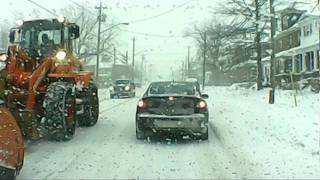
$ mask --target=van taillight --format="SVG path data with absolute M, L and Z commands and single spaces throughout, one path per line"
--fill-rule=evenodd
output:
M 138 103 L 138 107 L 140 108 L 144 108 L 146 105 L 144 101 L 143 100 L 139 100 Z

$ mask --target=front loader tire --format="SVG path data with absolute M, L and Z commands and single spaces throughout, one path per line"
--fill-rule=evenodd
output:
M 78 122 L 79 126 L 83 126 L 88 127 L 93 126 L 97 123 L 99 116 L 99 107 L 98 90 L 97 86 L 93 84 L 90 84 L 89 88 L 86 90 L 84 100 L 85 98 L 84 109 L 84 113 L 83 115 L 79 117 Z
M 12 169 L 10 169 L 3 167 L 0 166 L 0 180 L 15 180 L 16 178 L 16 174 L 17 176 L 16 170 Z
M 76 124 L 76 100 L 73 89 L 73 84 L 66 82 L 56 82 L 51 84 L 48 88 L 47 92 L 45 95 L 43 107 L 44 107 L 45 121 L 45 126 L 51 139 L 58 141 L 66 141 L 71 140 L 75 132 Z
M 209 136 L 209 131 L 207 126 L 206 131 L 207 132 L 202 133 L 200 137 L 201 140 L 208 140 Z

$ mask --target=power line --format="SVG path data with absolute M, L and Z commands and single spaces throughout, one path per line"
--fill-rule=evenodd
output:
M 316 3 L 315 5 L 311 11 L 312 14 L 318 5 L 319 7 L 319 0 L 318 1 L 317 5 Z
M 46 11 L 51 14 L 55 16 L 59 16 L 54 12 L 52 11 L 37 3 L 32 0 L 26 0 L 33 4 Z
M 98 15 L 83 5 L 80 4 L 72 0 L 68 0 L 70 1 L 79 7 L 84 9 L 93 15 L 95 16 Z
M 146 21 L 154 19 L 167 14 L 173 11 L 186 5 L 192 2 L 192 1 L 196 1 L 194 0 L 190 0 L 180 5 L 166 11 L 162 13 L 152 16 L 136 20 L 134 20 L 128 23 L 131 23 L 129 24 L 133 23 L 137 23 Z
M 166 11 L 162 13 L 149 17 L 137 20 L 127 22 L 129 23 L 129 24 L 141 22 L 154 19 L 167 14 L 190 3 L 196 0 L 190 0 L 186 2 L 173 8 Z M 118 29 L 121 31 L 131 33 L 148 37 L 166 38 L 185 38 L 182 36 L 170 35 L 154 34 L 139 32 L 127 30 L 122 29 Z M 92 11 L 86 8 L 85 6 L 81 5 L 73 0 L 68 0 L 80 7 L 95 15 Z
M 144 36 L 149 37 L 165 38 L 186 38 L 182 36 L 172 35 L 167 35 L 157 34 L 153 34 L 141 32 L 133 31 L 129 30 L 125 30 L 120 28 L 119 30 L 121 31 L 130 33 Z

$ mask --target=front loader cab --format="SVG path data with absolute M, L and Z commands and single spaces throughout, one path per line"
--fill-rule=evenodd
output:
M 10 43 L 17 46 L 22 49 L 30 56 L 34 58 L 38 58 L 49 57 L 55 56 L 58 50 L 63 50 L 69 53 L 72 53 L 73 47 L 71 42 L 79 37 L 79 28 L 76 24 L 72 23 L 68 23 L 64 18 L 57 18 L 59 19 L 45 20 L 37 20 L 21 22 L 17 23 L 18 27 L 11 29 L 9 37 Z

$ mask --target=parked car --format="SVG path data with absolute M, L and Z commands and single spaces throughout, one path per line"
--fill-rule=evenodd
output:
M 196 78 L 187 78 L 186 80 L 187 82 L 191 82 L 194 83 L 194 84 L 199 92 L 201 92 L 200 84 Z
M 208 140 L 208 119 L 209 115 L 206 101 L 205 100 L 209 96 L 200 92 L 193 82 L 171 82 L 167 81 L 165 82 L 155 82 L 151 83 L 142 98 L 138 101 L 136 115 L 136 139 L 144 139 L 151 136 L 155 133 L 160 132 L 169 132 L 182 135 L 187 134 L 197 137 L 203 140 Z
M 114 82 L 110 88 L 110 98 L 112 99 L 116 97 L 135 97 L 135 85 L 133 81 L 128 79 L 119 79 Z

